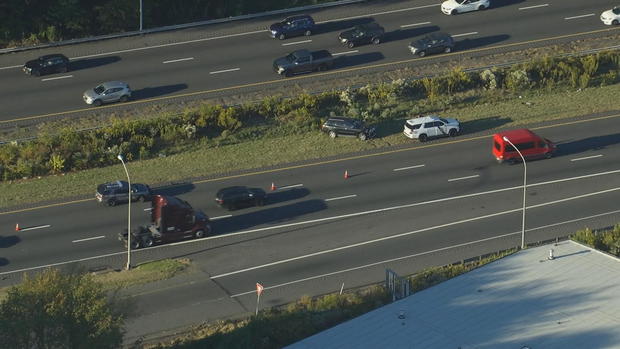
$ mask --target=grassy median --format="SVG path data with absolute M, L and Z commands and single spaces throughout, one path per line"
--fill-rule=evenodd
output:
M 234 144 L 215 147 L 211 145 L 198 143 L 193 150 L 178 154 L 144 161 L 131 162 L 127 165 L 133 181 L 154 184 L 215 175 L 240 170 L 244 170 L 303 160 L 319 159 L 330 156 L 407 144 L 413 142 L 401 134 L 404 119 L 388 121 L 377 126 L 380 138 L 365 142 L 361 142 L 354 138 L 338 138 L 333 140 L 318 131 L 289 135 L 285 132 L 272 132 L 270 136 L 250 141 L 244 141 Z M 467 133 L 523 125 L 608 111 L 617 109 L 616 98 L 620 91 L 620 84 L 581 90 L 566 89 L 552 91 L 540 90 L 530 91 L 531 95 L 518 96 L 499 91 L 475 90 L 451 96 L 456 101 L 446 106 L 428 105 L 423 112 L 437 112 L 443 116 L 458 118 L 465 126 Z M 93 194 L 97 184 L 126 177 L 120 165 L 34 179 L 0 182 L 0 207 L 4 208 L 56 199 L 74 198 Z M 406 103 L 395 108 L 408 108 Z

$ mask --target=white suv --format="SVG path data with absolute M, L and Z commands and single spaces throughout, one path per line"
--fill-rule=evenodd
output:
M 607 25 L 618 25 L 620 22 L 620 7 L 618 6 L 606 11 L 601 14 L 600 18 L 603 23 Z
M 403 133 L 409 138 L 414 139 L 419 139 L 419 141 L 424 142 L 430 137 L 435 137 L 448 136 L 453 137 L 459 134 L 461 130 L 459 122 L 455 119 L 447 118 L 442 118 L 436 115 L 430 115 L 428 116 L 415 118 L 407 120 L 405 124 Z

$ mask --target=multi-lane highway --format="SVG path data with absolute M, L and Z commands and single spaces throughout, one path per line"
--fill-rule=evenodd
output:
M 439 2 L 414 0 L 400 2 L 396 8 L 382 8 L 380 4 L 360 4 L 313 12 L 320 26 L 319 33 L 310 37 L 298 37 L 282 41 L 269 38 L 265 28 L 277 18 L 253 20 L 210 26 L 199 30 L 204 32 L 204 38 L 185 40 L 190 34 L 186 31 L 166 35 L 167 42 L 159 45 L 148 43 L 148 39 L 120 39 L 85 45 L 70 46 L 0 56 L 0 122 L 23 118 L 75 111 L 87 108 L 81 98 L 83 92 L 103 81 L 120 80 L 129 83 L 134 91 L 134 103 L 138 104 L 153 99 L 184 95 L 208 96 L 210 91 L 233 90 L 246 86 L 267 90 L 285 82 L 272 71 L 272 60 L 297 49 L 327 49 L 339 57 L 335 70 L 321 75 L 313 74 L 295 78 L 297 83 L 310 77 L 324 79 L 333 78 L 333 74 L 349 71 L 357 72 L 379 65 L 382 69 L 425 64 L 442 58 L 436 56 L 414 60 L 406 45 L 413 39 L 427 33 L 441 30 L 455 36 L 458 51 L 448 56 L 456 57 L 462 53 L 581 33 L 592 32 L 596 35 L 603 35 L 614 29 L 604 26 L 599 19 L 600 13 L 611 6 L 609 1 L 598 0 L 588 1 L 495 1 L 491 9 L 454 16 L 441 14 Z M 341 46 L 336 38 L 339 32 L 356 24 L 374 20 L 386 27 L 386 41 L 378 45 L 361 46 L 351 49 Z M 68 73 L 39 77 L 25 76 L 19 67 L 27 60 L 51 51 L 64 53 L 74 61 L 74 69 Z M 537 43 L 541 45 L 552 44 L 554 39 Z M 191 29 L 193 39 L 197 29 Z

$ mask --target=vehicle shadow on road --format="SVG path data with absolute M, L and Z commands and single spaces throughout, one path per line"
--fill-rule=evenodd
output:
M 602 136 L 591 137 L 578 140 L 560 141 L 556 143 L 557 149 L 554 156 L 564 156 L 582 153 L 589 151 L 595 151 L 603 149 L 609 146 L 619 144 L 620 142 L 620 133 L 611 134 Z
M 9 263 L 8 259 L 0 257 L 0 267 L 8 265 L 10 262 Z
M 308 195 L 311 192 L 306 188 L 293 188 L 289 189 L 281 190 L 267 193 L 266 198 L 266 205 L 271 205 L 294 200 L 302 198 Z
M 383 42 L 398 41 L 426 35 L 432 32 L 435 32 L 441 29 L 437 26 L 433 25 L 431 26 L 427 26 L 412 28 L 403 29 L 399 29 L 389 32 L 385 33 Z
M 343 31 L 351 28 L 357 25 L 366 24 L 374 21 L 373 17 L 363 17 L 365 18 L 360 18 L 329 22 L 325 23 L 317 24 L 315 32 L 318 34 L 331 32 L 338 31 Z
M 0 248 L 8 248 L 13 246 L 22 241 L 20 237 L 15 235 L 10 235 L 12 236 L 0 236 Z
M 188 88 L 188 84 L 176 84 L 172 85 L 167 85 L 155 87 L 148 87 L 132 91 L 132 99 L 143 99 L 156 97 L 171 94 Z
M 381 60 L 385 58 L 381 52 L 371 52 L 369 53 L 365 53 L 353 55 L 340 56 L 335 60 L 334 65 L 335 69 L 341 68 L 352 67 L 367 64 Z
M 179 183 L 172 183 L 168 185 L 153 188 L 153 194 L 159 195 L 176 196 L 190 192 L 195 189 L 195 185 L 190 182 L 181 182 Z
M 212 225 L 216 235 L 221 235 L 244 230 L 261 225 L 268 224 L 283 224 L 301 216 L 324 210 L 328 207 L 323 200 L 313 199 L 282 206 L 268 208 L 213 221 Z
M 504 34 L 498 35 L 486 36 L 478 38 L 468 38 L 456 41 L 455 46 L 455 50 L 460 51 L 471 49 L 478 48 L 495 44 L 508 40 L 510 37 L 510 35 Z
M 521 3 L 523 3 L 527 0 L 504 0 L 500 1 L 493 1 L 491 4 L 490 9 L 492 9 L 509 6 L 515 5 Z
M 75 71 L 94 68 L 101 66 L 110 64 L 115 63 L 122 59 L 118 56 L 105 56 L 107 57 L 88 58 L 80 59 L 73 61 L 72 59 L 70 62 L 70 71 Z

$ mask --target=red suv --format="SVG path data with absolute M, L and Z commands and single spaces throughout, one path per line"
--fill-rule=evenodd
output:
M 516 150 L 504 139 L 507 138 L 520 151 L 525 159 L 550 158 L 556 150 L 555 144 L 547 139 L 539 136 L 533 132 L 527 129 L 517 129 L 494 134 L 493 139 L 493 145 L 492 152 L 496 159 L 500 163 L 505 162 L 514 163 L 520 161 L 521 158 Z

